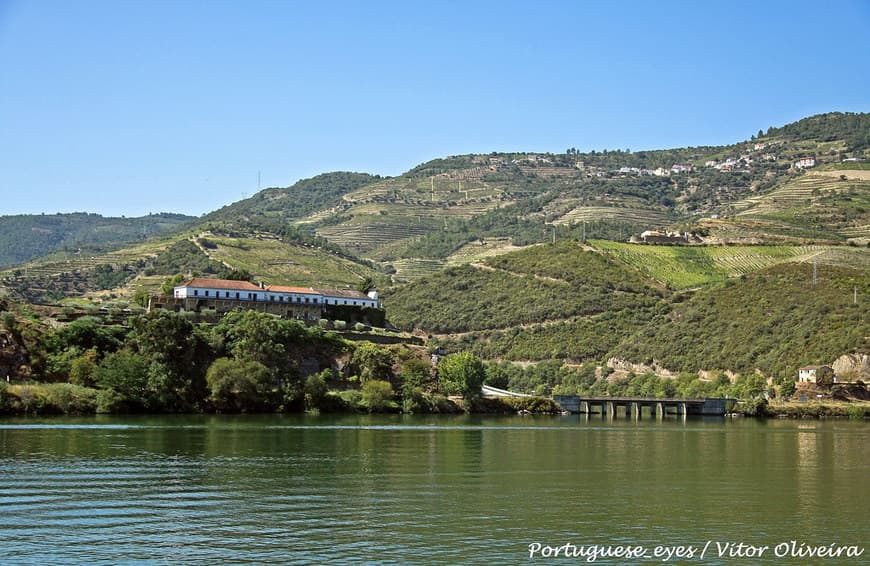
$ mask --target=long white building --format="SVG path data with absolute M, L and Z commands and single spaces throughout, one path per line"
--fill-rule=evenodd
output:
M 177 299 L 196 299 L 264 303 L 289 304 L 302 306 L 313 305 L 332 305 L 380 308 L 377 291 L 373 291 L 367 294 L 353 290 L 318 289 L 275 285 L 258 285 L 245 281 L 228 280 L 204 278 L 193 278 L 175 287 L 173 297 Z

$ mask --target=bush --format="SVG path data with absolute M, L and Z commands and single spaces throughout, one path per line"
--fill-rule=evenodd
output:
M 362 393 L 358 390 L 347 390 L 339 393 L 338 395 L 341 400 L 346 403 L 349 407 L 354 408 L 359 408 L 361 404 L 362 398 Z
M 338 413 L 351 411 L 354 407 L 342 398 L 342 396 L 333 392 L 329 392 L 322 398 L 318 409 L 320 413 Z
M 740 405 L 743 413 L 747 416 L 763 417 L 768 415 L 768 401 L 760 396 L 747 401 L 742 402 Z
M 45 385 L 46 403 L 46 409 L 52 412 L 59 412 L 65 414 L 91 414 L 96 412 L 97 406 L 98 391 L 94 389 L 71 384 L 62 383 Z
M 103 390 L 99 390 L 96 399 L 96 412 L 102 414 L 107 414 L 124 412 L 126 409 L 126 403 L 124 397 L 119 393 L 112 389 L 107 389 Z
M 382 411 L 390 407 L 394 392 L 392 386 L 389 382 L 375 379 L 364 382 L 361 392 L 361 404 L 371 412 Z
M 306 410 L 310 410 L 320 408 L 322 403 L 328 392 L 327 384 L 323 373 L 319 374 L 310 375 L 305 382 L 305 406 Z M 327 374 L 330 372 L 327 369 Z
M 870 417 L 870 409 L 866 406 L 856 405 L 848 408 L 846 412 L 847 412 L 849 418 L 858 420 L 863 419 Z
M 11 398 L 8 391 L 8 386 L 6 382 L 0 381 L 0 414 L 7 413 L 11 408 Z

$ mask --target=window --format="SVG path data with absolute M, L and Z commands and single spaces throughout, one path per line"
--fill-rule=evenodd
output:
M 240 293 L 238 292 L 235 293 L 235 297 L 238 301 L 240 298 Z
M 198 296 L 198 290 L 194 290 L 194 296 Z
M 231 292 L 227 291 L 225 293 L 225 298 L 229 298 L 230 297 L 230 293 Z

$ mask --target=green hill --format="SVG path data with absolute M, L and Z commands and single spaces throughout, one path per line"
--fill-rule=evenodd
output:
M 385 294 L 383 299 L 392 323 L 407 330 L 417 329 L 437 333 L 462 333 L 544 323 L 578 317 L 596 316 L 608 312 L 628 311 L 653 307 L 660 301 L 660 291 L 649 284 L 636 272 L 600 254 L 583 250 L 577 243 L 563 242 L 555 245 L 536 246 L 506 255 L 488 259 L 482 264 L 451 267 L 420 279 Z
M 681 302 L 674 302 L 670 311 L 661 314 L 624 339 L 609 355 L 649 365 L 653 363 L 675 371 L 728 370 L 744 373 L 759 371 L 766 375 L 793 379 L 799 367 L 809 364 L 829 364 L 842 354 L 870 352 L 870 320 L 867 303 L 870 292 L 870 275 L 868 271 L 828 266 L 820 270 L 817 284 L 813 286 L 812 265 L 784 263 L 723 284 L 705 288 Z M 855 287 L 860 298 L 857 304 L 853 302 Z
M 0 267 L 24 263 L 35 258 L 57 252 L 77 253 L 85 247 L 84 253 L 100 253 L 126 243 L 140 241 L 153 236 L 178 230 L 194 221 L 194 217 L 177 214 L 163 213 L 134 218 L 115 218 L 86 213 L 0 216 Z
M 842 354 L 870 352 L 870 325 L 866 305 L 870 292 L 870 271 L 819 263 L 817 285 L 812 285 L 812 264 L 788 261 L 788 253 L 772 256 L 777 264 L 764 266 L 764 253 L 755 256 L 762 264 L 737 277 L 717 281 L 710 276 L 700 290 L 690 293 L 666 291 L 646 276 L 646 270 L 623 263 L 620 253 L 600 253 L 570 242 L 553 245 L 537 246 L 487 260 L 482 265 L 450 268 L 396 289 L 384 297 L 388 315 L 400 327 L 435 333 L 435 342 L 452 351 L 469 349 L 484 359 L 535 363 L 553 360 L 574 364 L 590 362 L 601 365 L 611 359 L 676 372 L 731 371 L 749 375 L 757 370 L 768 376 L 791 379 L 799 366 L 831 362 Z M 706 265 L 713 273 L 724 275 L 725 256 L 708 255 Z M 675 259 L 661 267 L 665 271 L 681 262 Z M 624 246 L 649 251 L 653 246 Z M 857 292 L 858 304 L 853 304 L 853 293 Z
M 310 214 L 337 206 L 341 203 L 341 197 L 363 185 L 371 183 L 379 178 L 365 173 L 341 172 L 332 172 L 301 180 L 290 187 L 265 189 L 248 198 L 223 207 L 204 216 L 202 220 L 213 227 L 246 231 L 254 229 L 278 232 L 291 221 L 300 219 Z

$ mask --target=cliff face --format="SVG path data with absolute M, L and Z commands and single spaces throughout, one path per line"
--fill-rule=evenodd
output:
M 18 380 L 30 377 L 31 371 L 27 354 L 25 349 L 18 339 L 8 330 L 0 330 L 0 380 L 7 381 L 11 381 Z
M 870 377 L 870 355 L 856 353 L 841 356 L 832 364 L 835 374 L 841 376 L 856 380 L 860 379 L 866 382 Z

